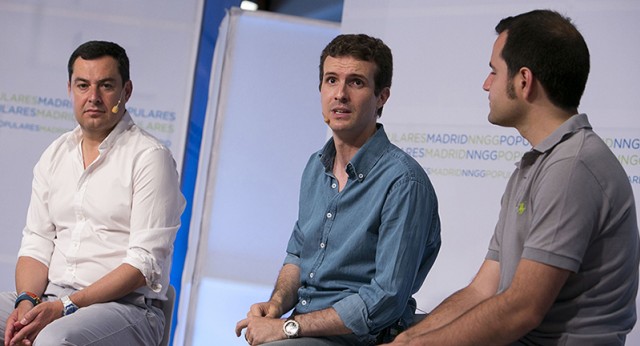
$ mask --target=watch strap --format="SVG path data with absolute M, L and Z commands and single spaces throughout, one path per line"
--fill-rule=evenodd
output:
M 71 314 L 78 310 L 78 306 L 72 302 L 69 296 L 65 295 L 60 298 L 61 302 L 62 302 L 63 306 L 62 316 L 66 316 Z

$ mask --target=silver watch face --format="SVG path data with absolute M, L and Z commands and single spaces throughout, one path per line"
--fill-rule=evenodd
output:
M 285 334 L 289 337 L 293 337 L 297 336 L 299 328 L 299 325 L 297 321 L 293 320 L 289 320 L 285 322 L 284 326 L 284 330 Z

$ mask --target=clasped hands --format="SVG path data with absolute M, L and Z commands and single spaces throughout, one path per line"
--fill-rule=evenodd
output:
M 34 307 L 27 301 L 22 301 L 18 306 L 8 317 L 5 329 L 4 341 L 4 346 L 12 346 L 16 345 L 29 346 L 31 345 L 40 331 L 53 321 L 61 317 L 63 308 L 61 301 L 43 302 Z
M 251 306 L 246 318 L 238 322 L 235 329 L 236 335 L 240 337 L 243 329 L 245 329 L 245 338 L 249 345 L 258 345 L 269 342 L 285 339 L 285 335 L 283 331 L 284 320 L 280 318 L 283 314 L 278 306 L 269 302 L 255 303 Z

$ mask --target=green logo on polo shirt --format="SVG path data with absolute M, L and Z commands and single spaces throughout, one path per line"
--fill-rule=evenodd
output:
M 525 204 L 524 202 L 520 202 L 518 206 L 518 214 L 521 215 L 524 213 L 525 209 L 526 209 Z

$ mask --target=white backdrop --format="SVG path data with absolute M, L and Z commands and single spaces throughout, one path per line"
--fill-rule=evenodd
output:
M 444 298 L 470 282 L 484 257 L 497 217 L 500 199 L 513 165 L 529 146 L 515 130 L 495 127 L 487 122 L 488 106 L 487 93 L 480 88 L 489 71 L 488 64 L 493 43 L 496 37 L 494 27 L 501 18 L 539 8 L 552 8 L 571 17 L 581 31 L 590 48 L 592 68 L 580 111 L 587 113 L 596 132 L 600 134 L 619 158 L 628 174 L 636 196 L 640 195 L 640 128 L 637 115 L 640 104 L 636 82 L 640 77 L 640 68 L 636 60 L 640 53 L 640 2 L 636 0 L 529 1 L 497 0 L 345 0 L 341 32 L 363 32 L 382 38 L 393 50 L 395 67 L 392 94 L 381 119 L 394 143 L 411 153 L 429 173 L 439 198 L 443 244 L 440 254 L 424 285 L 416 297 L 420 308 L 428 312 Z M 640 334 L 637 327 L 627 341 L 631 345 L 640 345 Z
M 16 258 L 29 200 L 33 166 L 46 146 L 63 132 L 73 128 L 76 124 L 67 92 L 67 62 L 70 54 L 80 43 L 95 39 L 113 41 L 123 46 L 129 55 L 134 92 L 127 106 L 137 124 L 155 135 L 171 148 L 180 170 L 184 150 L 194 66 L 200 27 L 202 0 L 157 2 L 149 0 L 131 2 L 126 0 L 98 1 L 75 1 L 0 0 L 0 133 L 0 237 L 0 291 L 14 289 L 13 277 Z

